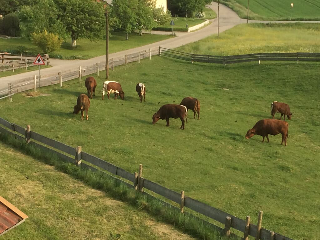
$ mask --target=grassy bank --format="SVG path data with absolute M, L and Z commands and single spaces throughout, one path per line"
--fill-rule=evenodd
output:
M 14 95 L 12 104 L 5 100 L 0 101 L 2 111 L 1 117 L 22 126 L 31 125 L 32 130 L 72 146 L 82 146 L 85 151 L 131 172 L 136 172 L 140 163 L 144 165 L 144 177 L 178 192 L 184 190 L 186 195 L 211 205 L 244 219 L 248 214 L 256 223 L 258 210 L 264 211 L 263 227 L 296 239 L 320 239 L 317 227 L 320 223 L 320 219 L 315 210 L 319 208 L 318 180 L 320 169 L 318 162 L 320 155 L 319 126 L 320 108 L 318 72 L 319 64 L 290 63 L 248 64 L 227 66 L 192 64 L 156 57 L 152 61 L 146 60 L 142 62 L 116 68 L 110 75 L 110 79 L 121 82 L 125 95 L 125 100 L 101 100 L 101 88 L 104 77 L 97 78 L 98 84 L 97 95 L 91 102 L 89 113 L 89 121 L 81 121 L 80 116 L 71 114 L 78 95 L 86 92 L 84 84 L 76 80 L 65 83 L 64 87 L 53 86 L 41 89 L 42 96 L 30 98 L 23 94 Z M 275 100 L 285 102 L 290 105 L 293 116 L 289 124 L 288 147 L 281 146 L 281 136 L 270 137 L 270 143 L 261 143 L 262 138 L 258 135 L 249 140 L 244 139 L 245 132 L 261 119 L 270 117 L 270 103 Z M 165 127 L 165 121 L 160 121 L 155 125 L 151 124 L 151 117 L 163 103 L 180 103 L 182 98 L 189 95 L 199 98 L 201 105 L 200 121 L 193 120 L 190 112 L 185 131 L 179 130 L 181 121 L 172 119 L 169 127 Z M 147 91 L 146 102 L 141 104 L 135 91 L 136 82 L 145 82 Z
M 177 48 L 177 50 L 189 53 L 212 55 L 236 55 L 252 53 L 292 52 L 320 52 L 319 36 L 320 32 L 320 24 L 311 24 L 298 23 L 294 24 L 242 24 L 224 32 L 218 37 L 215 35 L 199 41 Z
M 2 238 L 6 240 L 31 239 L 75 239 L 104 239 L 194 239 L 194 238 L 175 229 L 180 229 L 202 239 L 221 239 L 216 233 L 203 226 L 192 218 L 181 216 L 180 212 L 162 208 L 158 202 L 129 189 L 122 185 L 103 175 L 90 172 L 80 171 L 77 167 L 63 163 L 55 156 L 44 153 L 18 140 L 0 134 L 0 147 L 1 153 L 0 164 L 1 195 L 27 214 L 29 218 L 18 227 L 6 233 Z M 151 217 L 148 213 L 152 213 L 155 217 Z
M 247 18 L 247 13 L 248 3 L 249 1 L 249 19 L 264 20 L 304 20 L 302 21 L 311 20 L 320 20 L 320 13 L 319 15 L 320 7 L 320 1 L 318 0 L 307 1 L 301 0 L 292 1 L 290 0 L 284 0 L 280 1 L 276 0 L 262 0 L 258 1 L 240 0 L 220 0 L 220 3 L 224 4 L 232 9 L 242 18 Z M 293 7 L 291 7 L 291 3 L 293 3 Z M 216 2 L 218 0 L 213 0 Z
M 105 54 L 105 47 L 106 41 L 101 39 L 97 39 L 96 41 L 91 41 L 87 39 L 79 39 L 77 42 L 77 47 L 73 48 L 71 46 L 71 40 L 62 44 L 61 49 L 50 54 L 50 57 L 54 58 L 69 59 L 88 59 L 93 57 L 100 56 Z M 133 34 L 135 33 L 129 35 L 129 40 L 125 40 L 125 33 L 113 32 L 110 37 L 109 49 L 109 53 L 117 52 L 145 45 L 170 38 L 173 36 L 164 35 L 144 34 L 143 36 L 139 36 L 139 34 Z M 12 38 L 8 39 L 0 39 L 0 52 L 4 52 L 6 51 L 14 54 L 18 52 L 22 47 L 26 51 L 28 55 L 32 55 L 36 56 L 41 50 L 30 42 L 29 40 L 18 38 Z

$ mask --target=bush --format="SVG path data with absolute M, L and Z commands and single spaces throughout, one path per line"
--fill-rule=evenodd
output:
M 4 17 L 1 26 L 2 24 L 2 33 L 9 36 L 16 37 L 20 36 L 20 23 L 19 19 L 17 15 L 13 13 L 10 13 Z
M 32 35 L 31 35 L 33 43 L 39 47 L 43 52 L 44 53 L 50 53 L 54 51 L 59 49 L 61 45 L 63 40 L 59 38 L 59 36 L 55 34 L 51 33 L 48 33 L 45 29 L 45 31 L 38 33 L 32 33 Z

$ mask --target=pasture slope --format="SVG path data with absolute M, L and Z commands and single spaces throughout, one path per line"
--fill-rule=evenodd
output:
M 1 117 L 21 126 L 31 125 L 32 130 L 51 138 L 72 146 L 82 146 L 83 150 L 131 172 L 137 171 L 139 164 L 144 164 L 144 177 L 178 192 L 184 190 L 186 195 L 225 211 L 244 219 L 249 214 L 253 222 L 257 222 L 258 211 L 264 211 L 263 227 L 295 239 L 320 239 L 319 227 L 320 218 L 316 211 L 319 207 L 320 147 L 319 131 L 320 101 L 318 71 L 320 65 L 316 63 L 253 63 L 223 66 L 202 64 L 194 64 L 154 56 L 152 61 L 146 60 L 120 67 L 110 72 L 110 80 L 121 82 L 125 95 L 125 100 L 101 99 L 101 93 L 104 76 L 96 77 L 98 85 L 97 94 L 91 101 L 89 112 L 89 121 L 81 121 L 79 115 L 72 115 L 72 109 L 78 95 L 86 92 L 83 81 L 75 80 L 64 83 L 64 87 L 53 86 L 40 89 L 38 96 L 29 97 L 24 93 L 14 95 L 12 104 L 5 100 L 0 101 Z M 275 100 L 288 103 L 293 114 L 289 127 L 288 146 L 281 146 L 281 136 L 270 136 L 270 143 L 261 143 L 262 137 L 256 136 L 248 140 L 244 138 L 245 132 L 261 119 L 270 118 L 270 103 Z M 170 120 L 170 127 L 165 127 L 165 120 L 152 125 L 152 116 L 164 103 L 179 103 L 185 95 L 197 97 L 201 103 L 200 120 L 194 120 L 190 111 L 185 130 L 180 130 L 180 120 Z M 145 83 L 147 91 L 145 104 L 140 102 L 134 87 L 139 82 Z
M 138 210 L 133 206 L 111 198 L 105 193 L 101 191 L 95 190 L 83 183 L 65 174 L 55 170 L 54 167 L 47 165 L 32 158 L 0 142 L 0 149 L 1 153 L 0 162 L 1 166 L 0 171 L 1 195 L 13 203 L 26 213 L 29 217 L 23 224 L 1 236 L 1 240 L 52 239 L 59 239 L 63 240 L 72 239 L 125 239 L 129 240 L 136 239 L 148 239 L 152 240 L 159 239 L 194 239 L 187 235 L 175 230 L 173 226 L 161 223 L 151 217 L 146 212 Z
M 264 20 L 320 20 L 320 0 L 294 0 L 296 1 L 288 0 L 260 0 L 256 1 L 242 0 L 220 0 L 220 3 L 224 4 L 232 9 L 242 18 L 247 18 L 247 7 L 249 1 L 249 19 Z M 293 3 L 293 7 L 291 7 L 291 3 Z M 216 2 L 218 0 L 213 0 Z

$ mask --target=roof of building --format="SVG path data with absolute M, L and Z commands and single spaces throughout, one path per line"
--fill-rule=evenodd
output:
M 17 208 L 9 202 L 2 197 L 0 195 L 0 235 L 4 234 L 4 233 L 18 225 L 22 223 L 28 216 L 22 212 Z

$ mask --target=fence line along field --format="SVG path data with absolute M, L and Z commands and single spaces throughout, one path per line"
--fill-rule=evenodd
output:
M 1 192 L 1 196 L 11 199 L 14 204 L 28 213 L 29 217 L 23 224 L 1 236 L 2 240 L 31 239 L 46 239 L 49 235 L 51 239 L 86 239 L 95 237 L 101 239 L 194 239 L 176 230 L 172 226 L 161 223 L 150 217 L 145 211 L 139 211 L 134 207 L 128 204 L 112 199 L 102 192 L 94 189 L 68 175 L 55 170 L 54 168 L 23 154 L 0 142 L 0 147 L 1 155 L 0 162 L 2 166 L 0 170 Z
M 71 146 L 82 146 L 84 151 L 105 160 L 130 172 L 135 172 L 138 165 L 144 164 L 144 177 L 177 192 L 184 190 L 186 196 L 193 198 L 243 219 L 250 214 L 252 222 L 257 222 L 257 214 L 261 209 L 264 213 L 264 227 L 294 239 L 320 239 L 317 227 L 320 223 L 320 219 L 315 210 L 319 208 L 318 194 L 320 169 L 318 160 L 320 155 L 319 124 L 320 101 L 318 75 L 319 63 L 266 63 L 258 65 L 252 63 L 222 66 L 182 62 L 155 56 L 152 61 L 144 60 L 142 64 L 136 63 L 115 68 L 110 74 L 110 80 L 120 82 L 125 94 L 125 100 L 102 99 L 103 74 L 96 78 L 98 85 L 95 96 L 91 101 L 88 121 L 81 121 L 80 116 L 71 114 L 78 95 L 86 92 L 84 81 L 74 80 L 65 83 L 62 88 L 55 86 L 41 88 L 35 98 L 23 93 L 14 95 L 12 104 L 7 100 L 0 101 L 2 111 L 1 117 L 20 126 L 31 125 L 34 131 Z M 261 137 L 255 136 L 248 140 L 244 139 L 246 132 L 259 120 L 271 117 L 270 103 L 274 101 L 285 102 L 291 106 L 292 118 L 289 122 L 289 137 L 286 146 L 281 145 L 281 136 L 270 136 L 270 143 L 261 143 Z M 164 103 L 178 103 L 186 96 L 193 96 L 201 101 L 201 109 L 200 120 L 193 120 L 191 111 L 184 131 L 179 129 L 182 121 L 172 119 L 168 128 L 163 120 L 152 126 L 152 116 Z M 134 88 L 138 82 L 143 82 L 147 88 L 146 102 L 141 102 Z

